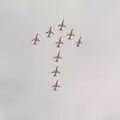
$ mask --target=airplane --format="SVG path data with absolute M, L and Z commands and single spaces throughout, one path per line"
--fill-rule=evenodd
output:
M 82 44 L 81 39 L 82 39 L 81 35 L 80 37 L 76 43 L 76 47 L 79 47 L 80 44 Z
M 57 66 L 56 69 L 50 73 L 54 73 L 54 75 L 52 76 L 56 77 L 58 72 L 60 75 L 60 71 L 59 73 L 58 68 Z
M 55 62 L 59 62 L 59 59 L 63 59 L 62 58 L 60 55 L 60 50 L 57 55 L 58 56 L 53 57 L 55 60 L 56 58 Z
M 70 40 L 73 38 L 71 37 L 76 35 L 74 33 L 73 35 L 73 30 L 72 28 L 69 34 L 67 34 L 69 40 Z
M 37 45 L 37 41 L 41 41 L 39 39 L 38 33 L 36 33 L 35 37 L 31 40 L 35 42 L 32 43 L 35 45 Z
M 52 34 L 53 36 L 54 34 L 54 32 L 52 30 L 52 26 L 50 26 L 49 30 L 45 33 L 49 35 L 46 36 L 50 38 Z
M 56 91 L 58 90 L 56 89 L 61 87 L 58 83 L 58 79 L 55 84 L 51 86 L 55 88 L 52 90 Z
M 61 44 L 65 44 L 62 42 L 62 37 L 60 35 L 59 41 L 56 42 L 57 46 L 57 48 L 59 48 Z
M 63 31 L 63 27 L 64 28 L 67 26 L 65 25 L 64 24 L 64 18 L 62 21 L 58 26 L 60 31 Z

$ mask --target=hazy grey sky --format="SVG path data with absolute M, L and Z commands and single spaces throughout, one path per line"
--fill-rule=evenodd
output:
M 0 22 L 0 36 L 1 40 L 0 49 L 0 120 L 66 120 L 120 120 L 120 83 L 120 76 L 119 72 L 120 68 L 120 37 L 119 33 L 120 23 L 120 0 L 43 0 L 45 1 L 39 0 L 0 0 L 0 13 L 1 17 Z M 79 48 L 74 47 L 71 41 L 64 40 L 65 44 L 62 50 L 63 59 L 60 63 L 60 71 L 62 72 L 61 79 L 61 83 L 64 87 L 55 92 L 51 91 L 51 85 L 55 82 L 49 75 L 50 73 L 55 67 L 52 57 L 56 55 L 57 52 L 55 47 L 54 40 L 50 40 L 46 38 L 44 33 L 48 30 L 49 25 L 55 26 L 64 17 L 66 25 L 74 28 L 77 35 L 83 35 L 83 45 Z M 41 43 L 37 46 L 32 46 L 31 40 L 35 34 L 35 32 L 39 32 L 41 35 Z

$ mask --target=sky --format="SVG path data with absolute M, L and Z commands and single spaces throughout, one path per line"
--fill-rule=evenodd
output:
M 119 45 L 120 43 L 119 39 L 120 17 L 119 11 L 120 11 L 120 0 L 46 0 L 9 0 L 0 0 L 0 13 L 1 17 L 0 22 L 0 36 L 1 40 L 0 49 L 0 120 L 57 120 L 108 120 L 120 120 L 120 86 L 119 88 L 120 80 L 120 76 L 119 72 L 120 68 L 120 49 Z M 57 54 L 57 49 L 55 45 L 56 38 L 63 33 L 58 32 L 52 39 L 47 39 L 45 33 L 48 30 L 49 26 L 53 26 L 56 31 L 56 25 L 64 18 L 66 26 L 68 26 L 64 32 L 64 36 L 72 27 L 77 37 L 70 41 L 64 39 L 65 44 L 61 50 L 61 54 L 64 58 L 59 62 L 61 74 L 60 76 L 60 84 L 62 87 L 56 92 L 52 91 L 51 87 L 55 82 L 50 73 L 56 66 L 53 60 L 53 56 Z M 33 45 L 31 41 L 37 31 L 39 32 L 40 38 L 40 43 L 36 46 Z M 83 38 L 83 43 L 78 49 L 74 45 L 74 41 L 81 35 Z

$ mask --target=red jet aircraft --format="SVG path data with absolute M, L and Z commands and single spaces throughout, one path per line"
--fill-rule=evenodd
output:
M 56 89 L 61 87 L 58 83 L 58 79 L 55 84 L 51 86 L 54 87 L 53 90 L 56 91 L 58 90 Z
M 56 77 L 59 72 L 60 75 L 60 72 L 58 70 L 58 65 L 55 70 L 50 73 L 54 73 L 53 76 L 54 77 Z
M 64 44 L 62 41 L 62 36 L 60 36 L 59 41 L 56 42 L 57 46 L 57 48 L 61 48 L 59 47 Z
M 64 18 L 62 21 L 58 26 L 60 31 L 63 31 L 63 27 L 64 28 L 67 26 L 65 25 L 64 24 Z
M 59 62 L 59 59 L 62 59 L 61 55 L 60 57 L 60 52 L 59 50 L 57 56 L 53 57 L 55 60 L 55 62 Z
M 37 42 L 41 41 L 39 39 L 38 33 L 37 32 L 35 36 L 32 40 L 34 45 L 37 45 Z
M 53 36 L 54 34 L 54 32 L 52 30 L 52 26 L 50 26 L 49 30 L 45 33 L 48 34 L 47 37 L 50 38 L 52 34 Z
M 67 34 L 69 40 L 73 39 L 72 38 L 73 36 L 74 38 L 75 34 L 73 34 L 73 30 L 72 28 L 69 34 Z
M 76 47 L 79 47 L 80 44 L 82 44 L 81 39 L 82 39 L 81 35 L 80 37 L 76 43 Z

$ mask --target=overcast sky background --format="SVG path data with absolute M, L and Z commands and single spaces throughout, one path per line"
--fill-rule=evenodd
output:
M 120 120 L 120 74 L 119 75 L 120 67 L 120 37 L 119 33 L 120 29 L 120 0 L 42 0 L 0 0 L 0 43 L 1 41 L 0 48 L 0 120 L 72 120 Z M 48 29 L 49 25 L 56 26 L 62 19 L 63 17 L 68 28 L 64 32 L 64 36 L 68 32 L 70 28 L 74 28 L 76 36 L 75 40 L 81 35 L 83 38 L 83 45 L 79 48 L 74 47 L 73 42 L 66 39 L 64 39 L 65 44 L 61 51 L 63 58 L 60 62 L 60 70 L 62 73 L 60 77 L 63 88 L 61 88 L 56 92 L 52 91 L 51 85 L 55 82 L 49 74 L 55 67 L 52 57 L 56 55 L 57 51 L 55 45 L 56 37 L 62 33 L 58 32 L 52 40 L 46 39 L 45 33 Z M 38 46 L 32 46 L 31 40 L 34 36 L 36 32 L 39 32 L 41 41 Z

